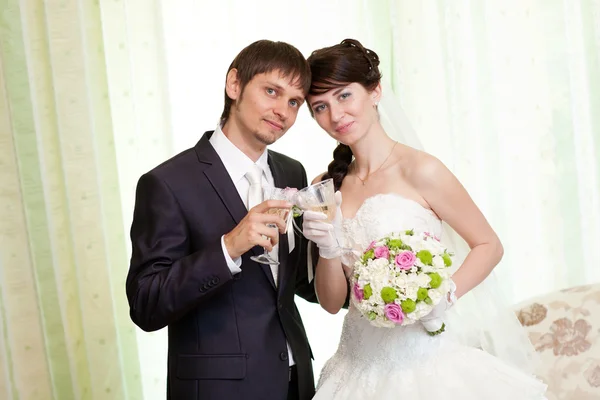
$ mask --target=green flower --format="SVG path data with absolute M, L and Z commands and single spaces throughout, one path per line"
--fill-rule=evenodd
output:
M 303 212 L 302 211 L 298 206 L 294 205 L 293 207 L 292 205 L 293 218 L 296 218 L 301 216 Z
M 409 230 L 405 231 L 405 234 L 411 236 L 415 235 L 414 234 L 414 230 L 410 229 L 412 230 Z
M 369 260 L 373 259 L 374 257 L 374 249 L 372 249 L 368 251 L 363 255 L 363 262 L 365 263 Z
M 446 267 L 450 267 L 452 265 L 452 261 L 450 255 L 448 253 L 444 253 L 442 256 L 443 260 L 444 260 L 444 264 Z
M 374 311 L 370 311 L 368 314 L 368 319 L 371 320 L 371 321 L 376 319 L 377 315 Z
M 401 307 L 404 313 L 407 314 L 413 312 L 416 308 L 416 302 L 411 299 L 406 299 L 401 302 Z
M 403 245 L 403 243 L 401 239 L 392 239 L 388 241 L 388 247 L 391 249 L 401 249 Z
M 429 305 L 432 305 L 433 303 L 432 299 L 430 297 L 426 297 L 428 298 L 425 298 L 424 302 Z
M 434 289 L 439 287 L 441 285 L 442 281 L 442 277 L 437 273 L 433 272 L 434 273 L 430 273 L 426 274 L 429 275 L 431 279 L 430 283 L 430 287 Z
M 423 264 L 432 266 L 432 263 L 433 257 L 430 251 L 426 250 L 420 250 L 416 255 L 416 256 Z
M 367 300 L 371 297 L 372 293 L 372 289 L 370 285 L 371 284 L 367 284 L 363 289 L 363 291 L 364 299 Z
M 419 288 L 417 294 L 417 300 L 420 301 L 424 301 L 428 296 L 428 290 L 425 288 Z
M 392 303 L 398 296 L 396 292 L 393 288 L 389 287 L 384 287 L 381 291 L 381 296 L 383 300 L 386 304 Z

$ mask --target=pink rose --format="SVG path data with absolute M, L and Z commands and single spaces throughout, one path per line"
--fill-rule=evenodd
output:
M 375 243 L 377 242 L 373 241 L 369 244 L 369 245 L 367 249 L 366 248 L 365 252 L 375 248 Z
M 378 246 L 380 247 L 376 247 L 374 251 L 374 254 L 376 258 L 388 258 L 389 256 L 389 249 L 385 246 Z
M 401 324 L 403 322 L 404 316 L 404 315 L 401 308 L 398 304 L 394 303 L 390 303 L 384 306 L 384 312 L 387 319 L 397 324 Z
M 411 269 L 414 265 L 416 261 L 416 257 L 413 252 L 409 251 L 403 251 L 402 253 L 398 254 L 395 258 L 395 263 L 398 268 L 402 270 L 407 270 Z
M 357 283 L 355 283 L 353 287 L 353 291 L 355 298 L 359 301 L 357 302 L 362 302 L 364 298 L 364 293 L 363 291 Z

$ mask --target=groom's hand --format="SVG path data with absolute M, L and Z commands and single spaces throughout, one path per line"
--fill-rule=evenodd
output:
M 274 245 L 278 243 L 280 233 L 284 233 L 286 229 L 286 224 L 279 214 L 275 213 L 266 213 L 271 209 L 285 209 L 290 210 L 292 205 L 288 202 L 281 200 L 267 200 L 250 209 L 248 213 L 236 227 L 230 232 L 224 235 L 224 240 L 225 246 L 231 258 L 236 259 L 253 247 L 258 245 L 264 248 L 268 251 L 272 250 Z M 276 224 L 277 228 L 268 227 L 267 224 Z

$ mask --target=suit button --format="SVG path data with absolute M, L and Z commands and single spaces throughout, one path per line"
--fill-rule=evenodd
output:
M 280 355 L 280 359 L 284 361 L 288 360 L 288 353 L 286 352 L 281 352 Z
M 281 311 L 283 308 L 283 304 L 281 303 L 279 303 L 278 307 Z
M 216 278 L 212 279 L 210 283 L 214 285 L 218 284 L 220 280 L 218 279 L 220 278 Z

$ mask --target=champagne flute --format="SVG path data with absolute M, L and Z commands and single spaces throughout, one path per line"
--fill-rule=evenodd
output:
M 300 216 L 306 210 L 320 212 L 326 215 L 326 222 L 332 223 L 336 216 L 337 206 L 335 199 L 335 191 L 333 179 L 328 179 L 309 186 L 300 190 L 296 193 L 294 202 L 296 206 L 294 209 Z M 352 248 L 347 248 L 342 246 L 335 232 L 332 232 L 333 236 L 336 241 L 338 247 L 345 253 L 354 252 Z M 297 230 L 301 231 L 294 220 L 294 225 Z
M 263 200 L 284 200 L 291 203 L 297 190 L 288 188 L 283 189 L 274 187 L 265 187 L 263 190 Z M 272 258 L 266 248 L 264 248 L 264 254 L 249 257 L 254 261 L 264 264 L 271 265 L 279 265 L 278 261 Z M 291 213 L 291 209 L 281 208 L 269 208 L 266 213 L 269 214 L 274 214 L 280 216 L 285 222 L 287 227 Z M 278 225 L 270 223 L 266 225 L 271 228 L 277 228 Z

